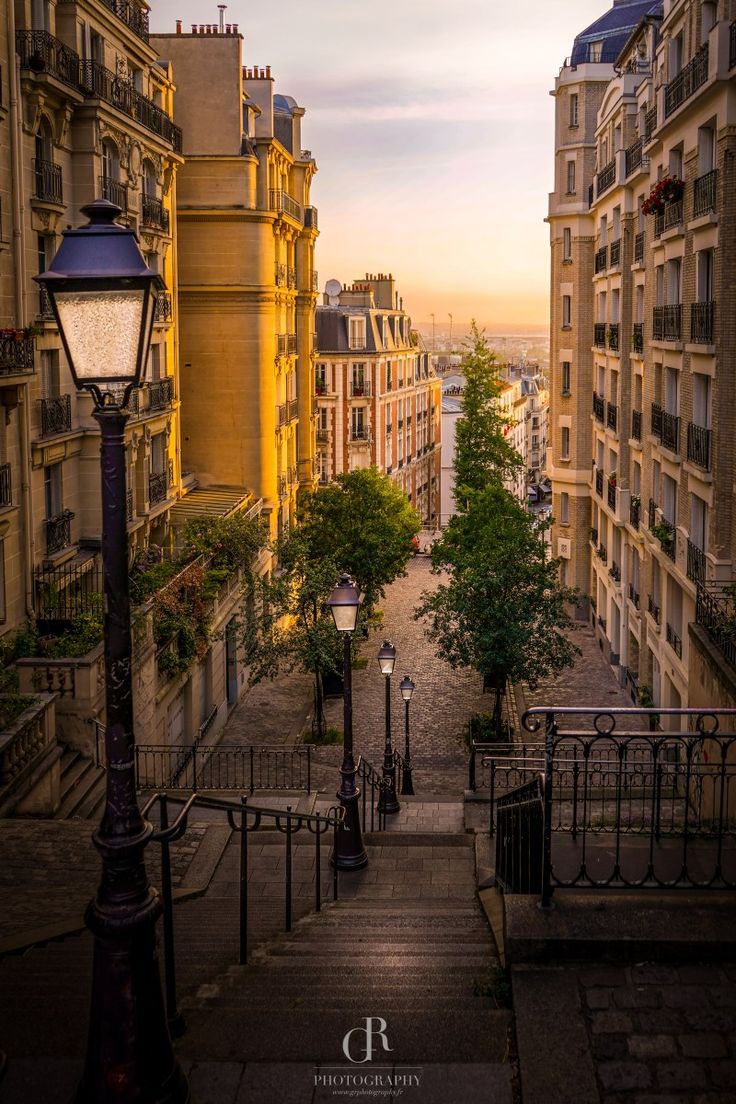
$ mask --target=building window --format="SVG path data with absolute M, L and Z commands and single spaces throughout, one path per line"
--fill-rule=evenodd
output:
M 571 326 L 571 296 L 565 294 L 562 298 L 562 326 L 569 329 Z
M 365 338 L 366 332 L 366 324 L 365 317 L 351 317 L 349 320 L 349 345 L 351 349 L 364 349 L 366 342 Z
M 574 160 L 568 160 L 566 164 L 566 186 L 567 194 L 570 195 L 575 194 L 576 188 L 576 164 Z
M 562 427 L 561 432 L 561 459 L 569 459 L 570 451 L 570 431 L 569 427 Z
M 7 616 L 6 605 L 5 576 L 5 562 L 4 541 L 0 540 L 0 622 L 4 622 Z
M 565 227 L 563 230 L 563 261 L 570 261 L 572 258 L 572 245 L 571 228 Z
M 574 93 L 570 95 L 570 102 L 569 127 L 578 127 L 578 94 Z
M 561 390 L 563 395 L 569 395 L 571 391 L 570 383 L 571 379 L 571 362 L 565 361 L 562 364 L 562 383 Z
M 57 463 L 44 468 L 44 486 L 46 519 L 58 517 L 63 511 L 62 485 L 62 463 Z
M 569 493 L 561 493 L 560 498 L 560 524 L 565 525 L 569 524 Z

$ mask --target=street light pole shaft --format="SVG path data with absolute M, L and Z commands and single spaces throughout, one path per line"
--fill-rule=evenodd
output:
M 409 710 L 410 700 L 405 700 L 405 752 L 401 793 L 406 796 L 414 796 L 410 745 Z
M 343 761 L 340 769 L 341 783 L 337 796 L 344 809 L 344 824 L 338 832 L 338 851 L 333 856 L 333 861 L 339 869 L 349 870 L 361 868 L 367 864 L 368 859 L 362 839 L 359 804 L 360 791 L 355 782 L 356 770 L 353 747 L 352 712 L 352 676 L 351 633 L 344 632 L 343 679 L 344 730 L 343 741 Z
M 94 938 L 93 978 L 87 1052 L 82 1080 L 77 1093 L 77 1104 L 182 1104 L 189 1100 L 189 1086 L 172 1049 L 167 1025 L 155 943 L 155 923 L 161 911 L 160 899 L 148 882 L 143 854 L 153 829 L 140 815 L 135 788 L 135 749 L 133 729 L 132 668 L 126 508 L 125 449 L 124 432 L 129 415 L 116 408 L 95 411 L 101 432 L 102 497 L 102 550 L 105 604 L 104 625 L 106 689 L 106 803 L 101 823 L 92 839 L 102 859 L 102 878 L 96 896 L 87 908 L 85 920 Z
M 383 777 L 388 783 L 388 788 L 382 791 L 379 799 L 382 810 L 386 814 L 398 812 L 401 808 L 396 796 L 396 768 L 392 745 L 391 712 L 391 675 L 385 675 L 385 743 L 383 773 Z

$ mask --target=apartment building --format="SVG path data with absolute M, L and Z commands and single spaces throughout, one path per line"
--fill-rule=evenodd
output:
M 598 106 L 593 134 L 595 163 L 589 186 L 588 229 L 592 236 L 585 262 L 572 258 L 590 320 L 576 317 L 582 338 L 587 333 L 591 371 L 588 383 L 559 353 L 553 360 L 553 482 L 555 494 L 555 551 L 568 557 L 578 586 L 589 560 L 589 577 L 583 588 L 602 649 L 636 696 L 642 685 L 662 707 L 733 703 L 736 666 L 728 626 L 734 612 L 729 583 L 733 576 L 733 377 L 735 296 L 732 275 L 736 246 L 732 170 L 736 105 L 736 6 L 729 3 L 670 0 L 644 13 L 621 46 Z M 572 497 L 561 468 L 560 421 L 565 404 L 583 472 L 583 442 L 589 440 L 587 494 L 590 509 L 587 553 L 577 527 L 587 519 L 571 509 Z M 553 224 L 553 274 L 560 245 L 564 254 L 565 219 L 559 215 Z
M 317 308 L 317 352 L 315 390 L 317 404 L 317 466 L 320 482 L 329 482 L 336 474 L 374 465 L 391 476 L 417 510 L 426 529 L 433 530 L 439 525 L 441 469 L 441 383 L 430 364 L 430 356 L 404 308 L 391 274 L 369 274 L 345 288 L 330 280 L 323 304 Z
M 317 275 L 313 267 L 318 215 L 309 198 L 316 165 L 311 152 L 302 148 L 301 123 L 304 111 L 293 98 L 277 93 L 270 68 L 243 65 L 243 40 L 236 26 L 193 26 L 187 35 L 178 22 L 176 33 L 151 36 L 153 45 L 173 67 L 176 81 L 175 118 L 184 130 L 184 163 L 179 173 L 177 211 L 182 379 L 182 464 L 202 483 L 246 487 L 265 502 L 275 536 L 295 520 L 297 490 L 314 485 L 314 342 Z M 207 95 L 203 95 L 203 73 L 207 74 Z

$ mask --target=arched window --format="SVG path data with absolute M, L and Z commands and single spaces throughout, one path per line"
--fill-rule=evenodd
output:
M 42 117 L 35 138 L 35 152 L 36 160 L 49 163 L 53 161 L 53 137 L 49 121 L 44 117 Z
M 119 155 L 117 147 L 111 140 L 104 140 L 102 146 L 102 154 L 103 176 L 104 181 L 119 182 L 120 166 Z
M 35 158 L 34 162 L 35 194 L 36 199 L 62 203 L 62 185 L 61 168 L 53 163 L 54 151 L 53 134 L 50 124 L 46 118 L 42 118 L 35 136 Z
M 143 192 L 146 197 L 156 197 L 157 187 L 156 173 L 153 164 L 146 159 L 143 163 Z

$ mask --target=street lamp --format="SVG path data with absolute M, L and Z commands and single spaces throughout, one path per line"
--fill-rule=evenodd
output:
M 414 795 L 410 749 L 409 706 L 416 685 L 407 674 L 400 683 L 400 690 L 405 706 L 405 753 L 401 791 L 401 795 Z
M 93 975 L 87 1053 L 75 1104 L 110 1104 L 114 1101 L 145 1101 L 149 1104 L 185 1104 L 190 1098 L 188 1082 L 173 1052 L 163 1002 L 157 955 L 155 925 L 162 908 L 158 894 L 149 884 L 143 853 L 154 829 L 139 813 L 135 785 L 133 716 L 124 431 L 129 415 L 123 409 L 133 388 L 140 385 L 150 344 L 158 276 L 146 265 L 133 230 L 115 223 L 122 209 L 102 199 L 82 208 L 89 224 L 63 233 L 63 241 L 49 269 L 35 278 L 48 293 L 75 385 L 92 393 L 101 434 L 102 506 L 102 551 L 105 601 L 104 646 L 106 681 L 106 799 L 102 820 L 92 839 L 102 859 L 102 875 L 97 894 L 86 910 L 85 920 L 94 938 Z
M 396 657 L 396 649 L 387 639 L 380 648 L 377 656 L 380 669 L 385 679 L 385 748 L 384 753 L 383 776 L 389 783 L 387 790 L 382 789 L 379 798 L 379 807 L 385 814 L 398 812 L 401 808 L 396 796 L 396 770 L 392 745 L 390 687 L 390 680 L 394 669 Z
M 358 801 L 360 794 L 355 782 L 356 770 L 353 753 L 351 661 L 351 648 L 352 636 L 356 628 L 358 613 L 362 598 L 353 580 L 346 574 L 342 574 L 327 603 L 332 613 L 336 629 L 342 634 L 344 651 L 343 664 L 344 730 L 342 765 L 340 769 L 341 783 L 337 796 L 344 809 L 343 828 L 339 831 L 337 852 L 333 857 L 333 863 L 338 869 L 353 870 L 365 866 L 369 860 L 362 840 Z

